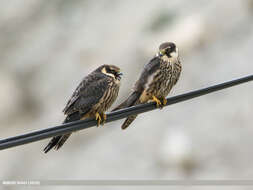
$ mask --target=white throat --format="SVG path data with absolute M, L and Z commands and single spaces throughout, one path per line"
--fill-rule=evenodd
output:
M 171 53 L 172 54 L 170 54 L 172 58 L 176 58 L 177 59 L 179 55 L 178 50 L 178 48 L 176 48 L 176 51 Z

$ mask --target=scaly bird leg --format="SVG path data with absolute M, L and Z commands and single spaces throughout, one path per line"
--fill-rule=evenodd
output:
M 159 108 L 161 107 L 162 103 L 161 102 L 157 97 L 153 96 L 152 95 L 152 99 L 155 103 L 156 101 L 156 107 Z
M 162 104 L 164 107 L 167 103 L 167 99 L 164 97 L 162 97 Z
M 97 112 L 96 111 L 95 117 L 97 121 L 97 127 L 100 125 L 102 120 L 100 114 Z
M 103 118 L 102 121 L 102 125 L 104 125 L 106 121 L 107 117 L 107 115 L 103 113 L 102 114 Z

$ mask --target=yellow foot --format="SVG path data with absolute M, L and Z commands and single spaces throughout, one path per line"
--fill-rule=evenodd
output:
M 102 125 L 104 125 L 106 121 L 107 117 L 107 115 L 103 113 L 102 114 L 103 118 L 102 123 Z
M 95 115 L 95 117 L 97 121 L 97 127 L 100 125 L 102 120 L 100 114 L 97 112 Z
M 164 107 L 167 103 L 167 100 L 164 96 L 162 99 L 162 104 Z
M 161 107 L 162 104 L 160 100 L 154 96 L 152 98 L 154 99 L 152 99 L 155 103 L 156 101 L 156 105 L 158 108 Z

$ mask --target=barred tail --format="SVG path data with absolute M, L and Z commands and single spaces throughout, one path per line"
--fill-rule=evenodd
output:
M 46 147 L 45 147 L 43 151 L 44 151 L 44 153 L 50 152 L 49 151 L 53 148 L 55 148 L 57 150 L 62 147 L 62 146 L 70 136 L 72 134 L 70 133 L 66 134 L 53 137 Z M 78 112 L 72 114 L 68 116 L 67 116 L 63 123 L 66 123 L 78 120 L 80 119 L 80 116 Z

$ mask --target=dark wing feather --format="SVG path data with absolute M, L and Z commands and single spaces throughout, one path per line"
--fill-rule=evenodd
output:
M 153 59 L 151 59 L 149 63 L 145 65 L 143 70 L 139 78 L 135 84 L 133 91 L 129 96 L 127 99 L 114 109 L 111 111 L 115 111 L 123 108 L 132 106 L 137 104 L 138 102 L 138 100 L 144 90 L 146 84 L 150 76 L 158 70 L 160 66 L 160 60 L 159 56 L 155 56 Z
M 139 100 L 139 98 L 144 90 L 145 90 L 145 87 L 150 77 L 160 68 L 160 64 L 161 60 L 159 57 L 160 56 L 156 56 L 152 59 L 151 59 L 149 63 L 145 65 L 143 70 L 139 78 L 134 87 L 134 90 L 126 100 L 113 110 L 114 111 L 127 107 L 129 107 L 140 103 Z M 133 116 L 129 116 L 124 122 L 121 127 L 123 129 L 125 129 L 136 119 L 137 115 L 131 115 Z
M 145 84 L 148 82 L 148 78 L 159 69 L 161 61 L 160 57 L 158 56 L 156 56 L 152 59 L 151 59 L 149 63 L 145 65 L 143 70 L 140 76 L 138 81 L 137 81 L 135 85 L 134 90 L 139 92 L 143 92 L 144 88 L 145 88 Z
M 63 123 L 66 123 L 74 121 L 81 119 L 82 116 L 88 112 L 89 112 L 93 105 L 97 104 L 104 94 L 108 87 L 108 82 L 109 82 L 106 77 L 101 78 L 97 77 L 98 80 L 90 81 L 90 84 L 85 84 L 86 88 L 81 88 L 73 94 L 75 100 L 69 100 L 72 102 L 67 104 L 66 109 L 64 109 L 67 116 Z M 68 133 L 70 134 L 60 135 L 52 138 L 48 145 L 44 148 L 44 152 L 46 153 L 52 149 L 54 146 L 57 150 L 58 149 L 62 146 L 72 133 Z
M 90 95 L 90 92 L 93 91 L 94 86 L 96 86 L 93 84 L 103 79 L 105 79 L 105 76 L 101 73 L 95 73 L 93 72 L 84 78 L 80 84 L 78 86 L 67 103 L 67 104 L 63 110 L 64 114 L 67 115 L 71 114 L 77 111 L 79 111 L 76 107 L 76 102 L 79 101 L 84 101 L 83 98 L 85 97 L 88 99 L 89 99 L 89 97 L 83 93 L 85 92 L 86 94 L 89 90 L 88 95 Z M 92 98 L 89 100 L 86 101 L 91 101 L 92 103 L 93 99 Z M 84 97 L 81 97 L 81 95 L 84 95 Z M 82 98 L 82 100 L 79 99 Z M 94 97 L 94 94 L 93 95 Z
M 82 89 L 79 93 L 79 95 L 75 102 L 74 102 L 72 107 L 73 111 L 77 111 L 81 113 L 85 113 L 89 111 L 93 106 L 99 102 L 99 101 L 103 96 L 108 87 L 108 83 L 109 83 L 108 79 L 105 77 L 103 78 L 98 80 L 91 83 L 86 87 L 88 88 Z

